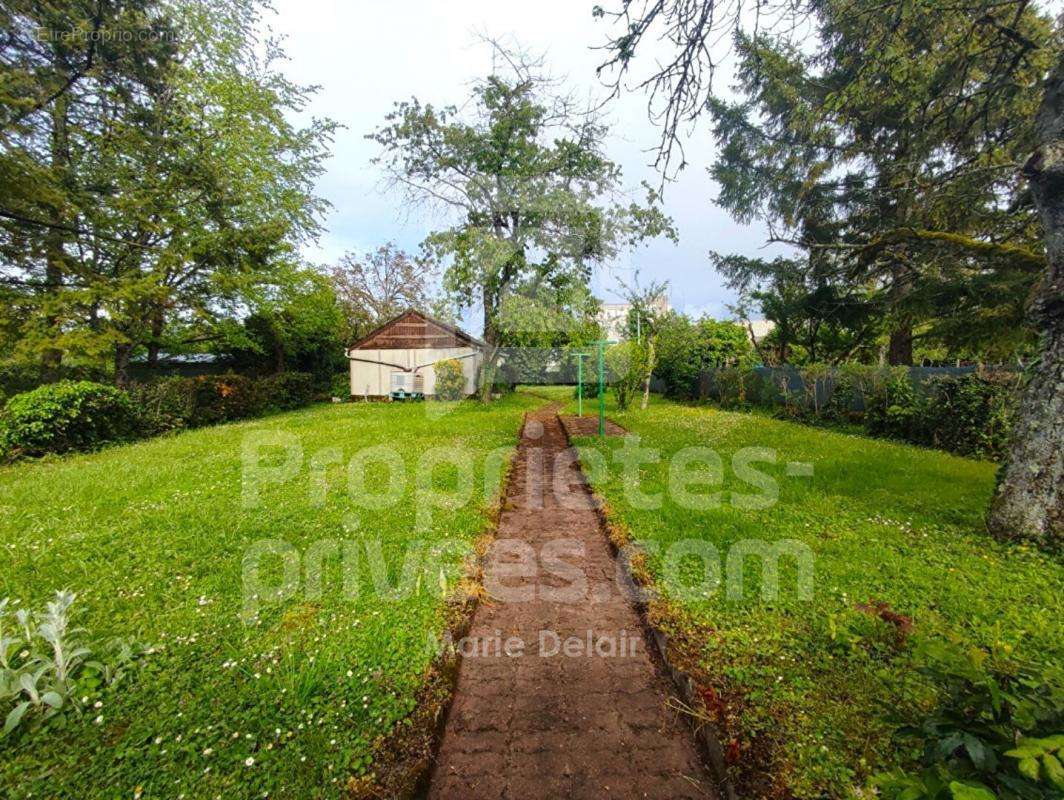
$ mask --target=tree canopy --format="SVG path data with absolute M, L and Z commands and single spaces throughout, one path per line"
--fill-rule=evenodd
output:
M 131 357 L 139 351 L 154 359 L 162 345 L 176 343 L 171 332 L 199 341 L 220 339 L 230 320 L 297 260 L 297 246 L 315 235 L 324 204 L 312 192 L 334 126 L 315 119 L 302 129 L 289 120 L 306 103 L 307 91 L 287 80 L 274 66 L 280 51 L 254 38 L 261 5 L 254 0 L 223 4 L 183 0 L 174 3 L 10 4 L 4 8 L 15 35 L 4 43 L 5 81 L 3 143 L 0 172 L 6 208 L 0 209 L 0 246 L 5 254 L 0 277 L 20 316 L 7 322 L 18 332 L 14 360 L 41 359 L 47 370 L 65 363 L 99 363 L 110 359 L 117 382 L 125 382 Z
M 650 237 L 673 234 L 669 221 L 660 210 L 656 193 L 647 186 L 645 203 L 621 200 L 621 171 L 602 151 L 607 130 L 593 111 L 580 107 L 543 73 L 540 64 L 493 44 L 505 67 L 477 82 L 461 112 L 455 107 L 438 108 L 415 99 L 399 103 L 381 128 L 370 135 L 382 148 L 378 161 L 410 203 L 426 205 L 444 213 L 452 224 L 434 231 L 424 243 L 427 256 L 444 267 L 443 286 L 463 307 L 481 306 L 485 339 L 493 349 L 485 365 L 489 378 L 504 337 L 502 313 L 509 295 L 533 296 L 588 282 L 591 267 Z M 491 379 L 481 382 L 487 392 Z

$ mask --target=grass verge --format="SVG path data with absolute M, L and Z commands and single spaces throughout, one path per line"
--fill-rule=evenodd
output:
M 610 398 L 610 416 L 659 454 L 657 461 L 638 466 L 638 484 L 626 480 L 619 456 L 625 445 L 621 439 L 577 438 L 592 486 L 605 499 L 611 524 L 647 549 L 646 569 L 662 595 L 649 609 L 650 619 L 678 644 L 677 660 L 707 688 L 707 704 L 725 728 L 740 797 L 849 797 L 874 773 L 913 762 L 919 753 L 893 735 L 896 717 L 930 705 L 937 689 L 916 670 L 914 650 L 920 639 L 945 639 L 1043 663 L 1059 662 L 1064 654 L 1064 570 L 1059 561 L 1023 547 L 998 544 L 984 533 L 981 519 L 993 486 L 993 465 L 935 451 L 843 434 L 753 415 L 654 400 L 649 410 L 618 413 Z M 744 543 L 784 541 L 809 549 L 814 565 L 811 597 L 802 599 L 796 559 L 781 558 L 777 596 L 762 595 L 767 574 L 758 558 L 737 559 L 744 581 L 737 597 L 704 581 L 699 562 L 687 558 L 666 564 L 670 547 L 682 541 L 707 542 L 719 553 L 722 578 Z M 722 474 L 702 473 L 708 483 L 686 488 L 706 502 L 683 500 L 670 477 L 678 453 L 689 447 L 710 448 L 721 457 Z M 778 488 L 778 498 L 761 508 L 737 507 L 738 495 L 772 497 L 767 483 L 742 467 L 745 448 L 765 448 L 748 463 Z M 813 465 L 810 477 L 787 474 L 806 470 L 792 465 Z M 648 504 L 639 495 L 661 498 Z
M 8 797 L 329 798 L 360 791 L 374 782 L 377 757 L 414 724 L 412 714 L 432 677 L 435 653 L 429 642 L 454 622 L 454 607 L 445 600 L 461 580 L 462 554 L 445 550 L 441 556 L 431 549 L 444 540 L 471 548 L 484 527 L 499 476 L 524 412 L 542 401 L 520 394 L 483 408 L 473 402 L 450 407 L 432 404 L 334 404 L 237 424 L 204 429 L 67 459 L 54 459 L 0 469 L 0 594 L 37 608 L 59 587 L 78 593 L 76 622 L 96 636 L 130 636 L 155 647 L 141 667 L 101 698 L 101 708 L 51 721 L 0 740 L 0 796 Z M 253 618 L 245 605 L 245 555 L 255 542 L 272 541 L 291 548 L 302 567 L 299 586 L 289 591 L 281 578 L 282 557 L 264 556 L 258 612 Z M 259 500 L 247 503 L 248 471 L 242 468 L 247 443 L 264 434 L 282 446 L 264 449 L 264 467 L 280 470 L 254 481 Z M 446 499 L 462 484 L 464 467 L 442 463 L 417 484 L 418 464 L 427 454 L 445 454 L 466 465 L 473 480 L 467 499 L 457 504 Z M 320 592 L 304 578 L 317 545 L 323 566 Z M 341 571 L 341 558 L 330 548 L 349 546 L 357 554 L 355 577 Z M 431 520 L 418 517 L 418 492 L 434 493 Z M 397 480 L 391 500 L 366 504 L 357 497 L 386 496 L 390 480 Z M 395 476 L 378 463 L 381 458 L 397 459 Z M 285 473 L 298 449 L 298 467 Z

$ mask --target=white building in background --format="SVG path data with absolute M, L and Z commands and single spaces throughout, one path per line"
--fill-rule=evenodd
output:
M 597 320 L 602 328 L 605 338 L 614 341 L 620 341 L 627 338 L 627 322 L 629 313 L 633 305 L 629 303 L 601 303 Z M 650 304 L 657 315 L 666 313 L 671 310 L 666 296 L 662 295 Z
M 435 365 L 438 361 L 454 359 L 461 363 L 466 382 L 464 393 L 469 396 L 476 392 L 478 374 L 483 361 L 484 343 L 459 329 L 411 308 L 348 347 L 347 354 L 350 362 L 351 396 L 369 399 L 388 398 L 394 390 L 434 396 L 436 382 Z
M 748 338 L 751 338 L 751 344 L 758 345 L 775 329 L 775 323 L 769 320 L 759 319 L 761 320 L 750 320 L 747 329 Z

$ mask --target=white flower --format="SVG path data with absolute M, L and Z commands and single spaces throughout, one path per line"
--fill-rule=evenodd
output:
M 102 724 L 104 719 L 102 715 L 99 715 L 93 720 L 94 724 L 98 725 Z
M 208 757 L 212 755 L 213 753 L 213 749 L 209 747 L 208 747 L 203 750 L 203 756 L 207 756 Z
M 244 763 L 246 767 L 250 767 L 254 765 L 255 761 L 253 757 L 248 757 L 245 761 Z

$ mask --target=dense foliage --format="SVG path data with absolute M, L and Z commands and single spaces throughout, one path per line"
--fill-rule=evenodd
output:
M 942 690 L 932 710 L 914 720 L 903 719 L 898 738 L 917 742 L 922 748 L 922 769 L 909 772 L 901 769 L 877 776 L 874 781 L 888 800 L 1042 800 L 1064 795 L 1064 770 L 1060 762 L 1064 749 L 1064 672 L 1059 665 L 1043 666 L 1037 663 L 1019 662 L 980 648 L 967 648 L 941 641 L 923 642 L 916 654 L 917 668 Z
M 1005 454 L 1023 377 L 1015 373 L 974 372 L 960 375 L 935 375 L 921 380 L 906 367 L 884 368 L 853 365 L 836 368 L 825 365 L 811 365 L 797 369 L 720 370 L 712 373 L 711 394 L 725 407 L 756 406 L 770 409 L 784 418 L 859 424 L 870 434 L 939 448 L 960 454 L 999 459 Z
M 235 374 L 189 377 L 169 377 L 131 386 L 128 391 L 92 382 L 60 382 L 46 385 L 11 398 L 0 416 L 0 451 L 8 458 L 90 450 L 102 445 L 156 435 L 176 429 L 195 427 L 254 417 L 267 411 L 288 410 L 308 405 L 317 394 L 313 377 L 305 373 L 284 373 L 257 379 Z
M 667 315 L 659 322 L 657 330 L 657 362 L 654 374 L 663 381 L 666 395 L 679 398 L 693 398 L 699 395 L 701 372 L 749 362 L 752 350 L 747 333 L 736 323 L 705 318 L 691 321 L 687 316 L 673 312 Z
M 247 307 L 255 308 L 266 288 L 283 284 L 301 243 L 316 235 L 323 204 L 312 192 L 334 125 L 305 116 L 302 126 L 292 122 L 305 107 L 309 92 L 286 79 L 277 66 L 282 55 L 273 40 L 259 38 L 264 5 L 258 1 L 138 0 L 128 3 L 35 3 L 18 1 L 1 7 L 3 80 L 0 90 L 0 198 L 0 284 L 0 360 L 40 364 L 52 380 L 67 363 L 105 369 L 123 386 L 136 356 L 154 363 L 162 351 L 180 351 L 224 342 Z
M 9 399 L 0 418 L 0 452 L 7 458 L 94 449 L 104 444 L 136 438 L 138 427 L 136 409 L 127 394 L 113 387 L 87 381 L 76 382 L 63 381 L 42 386 Z
M 645 364 L 648 354 L 646 345 L 632 340 L 626 340 L 611 346 L 605 352 L 605 362 L 610 386 L 614 394 L 619 409 L 626 411 L 632 400 L 642 388 L 645 371 Z
M 228 332 L 226 349 L 235 370 L 258 375 L 290 371 L 310 373 L 323 388 L 335 373 L 346 365 L 345 347 L 350 341 L 352 330 L 343 305 L 334 286 L 326 276 L 312 269 L 301 269 L 290 272 L 274 286 L 264 290 L 252 313 L 246 317 L 238 328 Z
M 436 396 L 440 399 L 451 401 L 458 400 L 464 396 L 466 385 L 466 379 L 461 362 L 455 359 L 447 359 L 436 362 L 434 366 L 436 381 Z

